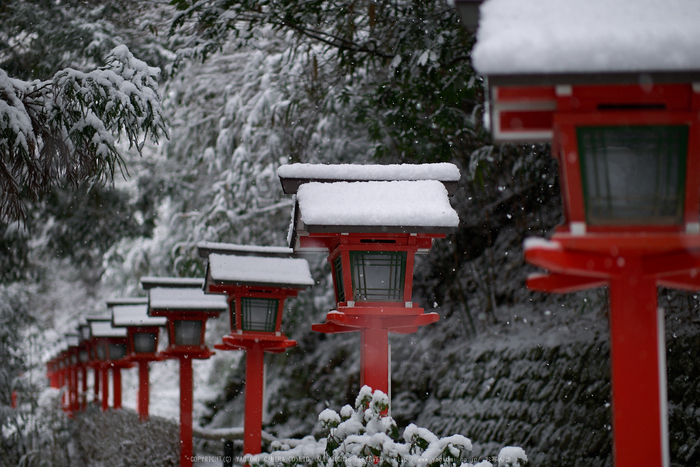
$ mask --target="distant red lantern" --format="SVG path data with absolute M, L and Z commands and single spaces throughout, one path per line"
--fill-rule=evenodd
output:
M 229 308 L 224 296 L 206 295 L 202 289 L 205 280 L 197 279 L 146 277 L 141 279 L 142 287 L 148 291 L 148 314 L 152 317 L 167 317 L 169 347 L 161 353 L 166 357 L 180 359 L 180 466 L 192 466 L 192 408 L 193 388 L 192 359 L 207 359 L 214 353 L 207 348 L 204 340 L 207 319 L 216 317 Z
M 152 317 L 148 315 L 148 298 L 129 298 L 108 300 L 107 305 L 112 313 L 112 325 L 117 328 L 124 327 L 127 331 L 127 359 L 139 365 L 139 384 L 137 409 L 141 420 L 146 421 L 149 417 L 149 362 L 163 359 L 164 357 L 158 355 L 158 340 L 160 328 L 167 325 L 167 317 Z
M 112 326 L 111 320 L 95 320 L 89 319 L 94 361 L 100 370 L 102 378 L 101 384 L 102 392 L 101 402 L 102 410 L 106 411 L 109 407 L 109 370 L 112 369 L 113 391 L 113 408 L 118 409 L 122 407 L 122 393 L 121 372 L 122 368 L 129 368 L 134 365 L 126 359 L 127 347 L 127 331 L 123 328 L 116 328 Z
M 285 193 L 296 195 L 291 231 L 291 245 L 295 252 L 318 251 L 327 252 L 335 287 L 337 309 L 328 313 L 325 323 L 313 325 L 312 330 L 327 333 L 360 331 L 361 335 L 361 384 L 389 394 L 389 360 L 388 333 L 414 333 L 419 327 L 438 321 L 437 313 L 426 313 L 412 301 L 412 282 L 415 253 L 428 253 L 434 239 L 442 238 L 458 226 L 458 215 L 450 206 L 448 195 L 455 189 L 460 176 L 458 168 L 451 164 L 404 165 L 394 166 L 370 165 L 366 166 L 294 164 L 280 167 L 278 173 Z
M 199 255 L 208 259 L 205 292 L 210 293 L 222 293 L 228 296 L 231 331 L 216 348 L 223 350 L 246 350 L 246 388 L 244 454 L 259 454 L 261 450 L 261 437 L 263 406 L 264 368 L 264 352 L 281 352 L 297 344 L 281 333 L 281 326 L 285 299 L 296 296 L 299 291 L 312 286 L 313 282 L 306 259 L 292 258 L 293 252 L 290 248 L 250 246 L 214 243 L 199 243 Z

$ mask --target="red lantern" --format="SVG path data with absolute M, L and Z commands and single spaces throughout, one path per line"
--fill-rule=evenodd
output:
M 327 333 L 360 331 L 362 337 L 361 383 L 389 394 L 389 360 L 388 333 L 413 333 L 420 327 L 438 320 L 437 313 L 426 313 L 412 302 L 412 280 L 415 253 L 428 253 L 434 239 L 443 237 L 458 225 L 458 216 L 449 204 L 448 193 L 455 190 L 460 171 L 452 164 L 381 166 L 323 165 L 295 164 L 281 167 L 278 172 L 285 193 L 296 194 L 290 242 L 295 252 L 316 251 L 326 252 L 333 272 L 337 309 L 328 313 L 325 323 L 313 325 L 312 330 Z
M 149 417 L 149 362 L 160 360 L 165 357 L 157 355 L 159 330 L 167 324 L 167 317 L 152 317 L 148 315 L 148 298 L 125 298 L 108 300 L 107 305 L 112 311 L 112 326 L 127 328 L 127 359 L 132 362 L 137 363 L 139 368 L 138 412 L 141 420 L 146 421 Z
M 199 243 L 200 256 L 208 258 L 205 292 L 210 293 L 223 293 L 228 297 L 231 331 L 216 348 L 223 350 L 246 350 L 246 389 L 244 454 L 259 454 L 261 449 L 264 376 L 264 352 L 281 352 L 297 344 L 280 332 L 285 299 L 296 296 L 300 290 L 310 287 L 314 284 L 306 259 L 292 258 L 293 252 L 290 248 L 248 246 L 214 243 Z
M 519 2 L 517 14 L 504 0 L 491 0 L 482 5 L 477 44 L 472 53 L 475 68 L 488 80 L 490 129 L 496 142 L 552 142 L 552 155 L 559 161 L 565 220 L 550 240 L 528 240 L 525 245 L 525 260 L 550 272 L 529 277 L 528 286 L 536 290 L 562 293 L 608 285 L 610 292 L 610 312 L 614 453 L 615 465 L 669 465 L 666 405 L 666 377 L 663 314 L 657 307 L 657 285 L 693 290 L 700 288 L 700 135 L 700 36 L 694 23 L 686 20 L 700 16 L 700 6 L 692 1 L 674 3 L 602 2 Z
M 122 368 L 130 368 L 134 365 L 126 359 L 127 353 L 127 329 L 113 327 L 110 320 L 100 320 L 87 318 L 90 326 L 93 354 L 97 362 L 95 366 L 99 368 L 102 378 L 101 384 L 102 390 L 102 410 L 106 411 L 109 407 L 109 370 L 112 369 L 113 391 L 113 408 L 118 409 L 122 407 L 122 395 L 121 372 Z
M 208 359 L 213 353 L 207 347 L 204 341 L 207 319 L 215 317 L 227 310 L 228 306 L 225 297 L 214 295 L 205 295 L 202 289 L 204 281 L 199 279 L 144 277 L 141 281 L 142 287 L 149 292 L 148 313 L 151 317 L 166 317 L 169 340 L 169 347 L 161 353 L 168 358 L 178 358 L 180 362 L 180 440 L 181 444 L 180 459 L 180 466 L 192 466 L 192 400 L 193 390 L 192 359 Z

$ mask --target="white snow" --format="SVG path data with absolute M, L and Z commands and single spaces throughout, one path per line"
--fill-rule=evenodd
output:
M 210 311 L 219 312 L 226 311 L 228 307 L 226 296 L 222 295 L 213 295 L 205 294 L 203 290 L 196 288 L 176 288 L 156 287 L 149 290 L 149 310 L 156 310 L 201 311 Z
M 215 281 L 242 283 L 251 283 L 276 285 L 285 285 L 303 287 L 312 286 L 314 282 L 309 269 L 308 263 L 305 259 L 297 258 L 283 258 L 218 254 L 209 254 L 209 274 L 211 279 Z
M 293 249 L 286 247 L 260 246 L 254 245 L 242 245 L 226 243 L 210 242 L 200 242 L 196 245 L 199 249 L 224 251 L 239 252 L 245 252 L 265 254 L 287 254 L 291 255 L 294 253 Z
M 361 182 L 307 183 L 300 186 L 297 195 L 302 221 L 308 225 L 388 226 L 455 227 L 459 224 L 458 215 L 450 205 L 447 191 L 441 182 L 433 180 L 419 181 L 375 181 Z
M 471 54 L 474 66 L 479 73 L 487 75 L 585 72 L 618 72 L 700 70 L 700 2 L 692 0 L 488 0 L 481 7 L 477 41 Z
M 559 242 L 548 240 L 544 238 L 538 237 L 526 237 L 523 242 L 523 246 L 524 252 L 533 249 L 561 250 L 564 249 Z
M 337 164 L 326 165 L 322 164 L 292 164 L 280 166 L 277 170 L 278 176 L 282 178 L 295 178 L 321 180 L 325 179 L 334 180 L 425 180 L 458 181 L 460 177 L 460 172 L 456 165 L 449 163 L 435 163 L 433 164 L 405 164 L 383 165 Z
M 499 466 L 509 467 L 511 466 L 516 467 L 521 465 L 521 460 L 523 465 L 528 460 L 525 451 L 520 447 L 506 446 L 500 450 L 498 457 Z
M 167 322 L 167 318 L 163 317 L 152 317 L 148 316 L 148 304 L 127 304 L 125 305 L 117 305 L 112 307 L 112 319 L 113 325 L 118 327 L 129 326 L 165 326 Z
M 90 321 L 91 333 L 92 337 L 127 337 L 127 328 L 119 328 L 113 327 L 111 322 L 105 321 Z

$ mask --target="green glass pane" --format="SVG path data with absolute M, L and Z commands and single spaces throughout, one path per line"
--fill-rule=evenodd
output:
M 202 331 L 202 320 L 179 320 L 174 322 L 175 340 L 175 345 L 180 346 L 200 346 Z
M 247 331 L 275 332 L 279 303 L 278 299 L 257 298 L 249 297 L 245 297 L 241 299 L 242 323 L 242 330 Z
M 683 217 L 685 178 L 685 164 L 689 129 L 686 125 L 671 126 L 595 127 L 578 128 L 577 133 L 587 222 L 592 225 L 649 225 L 664 225 L 681 224 Z
M 333 261 L 334 272 L 335 278 L 335 287 L 337 302 L 345 302 L 345 294 L 343 280 L 343 276 L 341 254 Z
M 352 272 L 353 301 L 362 302 L 403 302 L 407 252 L 360 252 L 354 251 L 349 253 Z

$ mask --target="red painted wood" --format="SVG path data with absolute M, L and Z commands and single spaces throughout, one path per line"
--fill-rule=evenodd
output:
M 101 370 L 101 375 L 102 379 L 101 384 L 102 395 L 101 406 L 102 411 L 106 411 L 109 407 L 109 371 L 107 367 L 103 367 Z
M 193 384 L 192 359 L 187 356 L 183 356 L 180 360 L 180 467 L 191 467 L 193 463 L 192 459 L 193 453 L 192 425 L 193 421 L 192 411 L 193 409 Z
M 544 292 L 557 293 L 567 293 L 599 287 L 607 285 L 608 281 L 604 279 L 595 278 L 584 276 L 580 276 L 565 274 L 552 273 L 544 275 L 534 275 L 527 278 L 527 287 L 532 290 Z
M 361 330 L 361 386 L 367 385 L 373 390 L 379 390 L 389 395 L 388 342 L 388 333 L 386 329 L 372 327 Z
M 81 384 L 81 399 L 80 403 L 82 412 L 87 409 L 88 385 L 87 377 L 88 369 L 88 365 L 82 365 Z
M 262 347 L 258 345 L 254 345 L 248 348 L 246 355 L 246 378 L 245 393 L 244 454 L 250 454 L 254 455 L 261 453 L 262 431 L 263 399 L 264 381 L 264 351 Z
M 113 392 L 113 409 L 122 409 L 122 391 L 121 368 L 119 367 L 113 367 L 112 370 Z
M 500 110 L 499 115 L 500 129 L 502 133 L 529 131 L 547 131 L 552 129 L 554 116 L 554 110 Z
M 93 397 L 93 403 L 98 404 L 100 397 L 100 383 L 101 379 L 100 372 L 100 367 L 96 365 L 97 366 L 93 366 L 93 372 L 94 376 L 93 389 L 94 392 Z
M 493 99 L 498 102 L 511 102 L 534 101 L 545 101 L 554 100 L 556 97 L 554 86 L 499 86 L 495 88 Z
M 667 422 L 665 418 L 665 361 L 660 361 L 659 353 L 666 351 L 663 339 L 663 329 L 659 329 L 657 313 L 657 293 L 655 279 L 640 275 L 638 269 L 630 268 L 627 274 L 613 278 L 610 287 L 610 323 L 611 337 L 613 430 L 614 444 L 613 448 L 614 464 L 620 466 L 648 465 L 653 466 L 669 465 L 663 462 L 665 448 L 668 444 L 666 432 Z
M 139 378 L 138 401 L 138 410 L 140 421 L 147 421 L 149 417 L 149 362 L 145 360 L 141 360 L 139 363 Z

